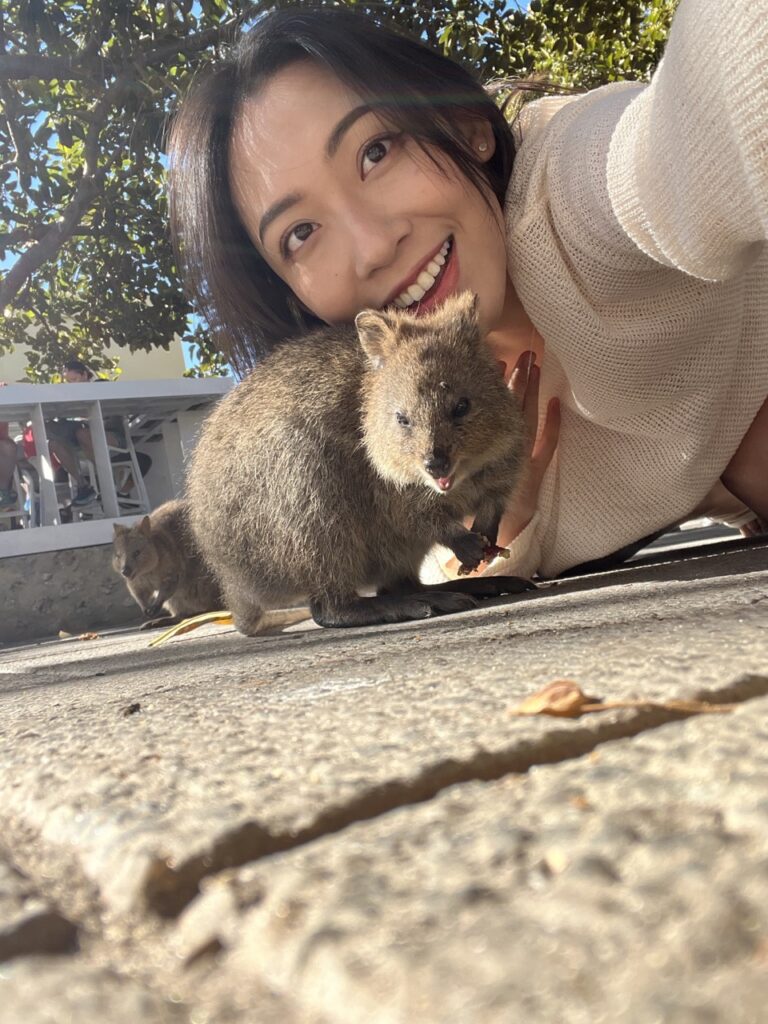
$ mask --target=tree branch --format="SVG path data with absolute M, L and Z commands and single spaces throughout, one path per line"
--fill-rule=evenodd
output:
M 11 304 L 30 276 L 49 260 L 53 258 L 67 239 L 73 234 L 83 216 L 89 209 L 101 189 L 107 169 L 98 167 L 99 135 L 107 119 L 110 110 L 130 87 L 132 79 L 120 79 L 108 88 L 91 112 L 93 120 L 84 143 L 83 173 L 72 198 L 59 221 L 51 226 L 45 233 L 16 260 L 0 283 L 0 310 Z
M 92 40 L 79 57 L 74 59 L 36 54 L 0 54 L 0 81 L 34 79 L 39 81 L 62 80 L 101 80 L 120 73 L 124 70 L 123 64 L 95 56 L 92 52 Z M 188 56 L 204 50 L 222 40 L 235 31 L 243 22 L 263 9 L 263 3 L 256 2 L 248 5 L 242 12 L 219 25 L 194 35 L 180 36 L 149 50 L 143 56 L 139 50 L 135 55 L 145 67 L 166 63 L 180 55 Z M 100 35 L 105 30 L 102 24 Z
M 98 166 L 100 133 L 111 111 L 135 83 L 136 62 L 147 68 L 163 64 L 181 54 L 188 56 L 206 49 L 224 39 L 246 20 L 260 11 L 264 3 L 256 2 L 250 4 L 236 16 L 217 26 L 194 35 L 169 41 L 144 53 L 134 54 L 132 59 L 118 66 L 89 55 L 80 61 L 36 55 L 24 56 L 0 55 L 0 81 L 26 77 L 45 80 L 55 78 L 90 78 L 95 80 L 119 72 L 119 77 L 109 86 L 91 111 L 73 116 L 83 116 L 89 125 L 84 145 L 84 160 L 81 178 L 59 221 L 49 227 L 19 257 L 0 282 L 0 310 L 10 305 L 32 275 L 44 264 L 53 258 L 67 239 L 76 232 L 84 215 L 91 207 L 103 184 L 107 169 Z
M 265 8 L 265 4 L 259 2 L 250 4 L 237 15 L 219 25 L 194 35 L 177 38 L 148 51 L 142 57 L 142 63 L 148 67 L 164 63 L 174 58 L 178 55 L 191 55 L 216 44 L 238 29 L 242 23 Z
M 8 133 L 15 150 L 15 154 L 13 162 L 18 173 L 19 186 L 27 195 L 35 170 L 31 156 L 32 138 L 21 117 L 21 105 L 13 88 L 9 83 L 0 81 L 0 98 L 3 102 Z
M 11 267 L 0 284 L 0 310 L 11 304 L 30 276 L 46 262 L 54 257 L 62 245 L 73 232 L 82 216 L 90 207 L 93 200 L 100 190 L 104 171 L 100 171 L 93 175 L 82 179 L 61 219 L 46 232 L 41 239 L 24 252 Z
M 41 81 L 58 80 L 86 80 L 93 77 L 93 69 L 81 66 L 67 58 L 34 54 L 0 54 L 0 81 L 10 81 L 28 79 L 36 79 Z

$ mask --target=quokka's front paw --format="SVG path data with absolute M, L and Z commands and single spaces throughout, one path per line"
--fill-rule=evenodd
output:
M 477 533 L 468 532 L 459 537 L 450 546 L 460 563 L 459 575 L 466 575 L 475 570 L 485 558 L 484 552 L 489 543 L 487 538 Z

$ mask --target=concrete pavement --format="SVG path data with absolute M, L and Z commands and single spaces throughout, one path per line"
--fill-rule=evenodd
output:
M 134 1022 L 356 1024 L 555 1022 L 763 1022 L 768 994 L 768 544 L 752 543 L 726 552 L 564 581 L 534 594 L 490 603 L 468 614 L 397 626 L 334 632 L 296 627 L 283 635 L 250 640 L 214 627 L 149 650 L 146 633 L 121 634 L 0 651 L 2 857 L 0 863 L 0 1021 Z M 661 708 L 613 710 L 575 720 L 511 717 L 509 708 L 539 687 L 565 677 L 603 698 L 700 698 L 739 705 L 729 713 L 691 717 Z

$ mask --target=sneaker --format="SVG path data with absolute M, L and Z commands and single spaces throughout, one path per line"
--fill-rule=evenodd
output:
M 18 509 L 18 500 L 16 494 L 10 490 L 0 489 L 0 512 L 14 511 Z
M 77 491 L 71 503 L 72 507 L 81 507 L 89 504 L 95 500 L 97 496 L 95 490 L 89 485 L 79 485 Z

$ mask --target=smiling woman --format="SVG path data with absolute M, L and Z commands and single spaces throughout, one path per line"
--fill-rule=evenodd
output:
M 174 236 L 193 293 L 228 361 L 244 373 L 280 343 L 321 324 L 349 324 L 362 309 L 398 307 L 422 316 L 461 290 L 477 294 L 480 325 L 495 356 L 511 373 L 510 386 L 527 399 L 532 434 L 539 427 L 525 486 L 501 526 L 499 543 L 514 542 L 511 560 L 486 571 L 550 576 L 631 545 L 694 513 L 768 517 L 768 366 L 768 1 L 681 0 L 663 61 L 650 83 L 616 83 L 579 96 L 548 96 L 526 105 L 512 128 L 480 83 L 455 62 L 343 8 L 274 11 L 259 19 L 228 57 L 199 78 L 174 121 L 170 151 L 170 196 Z M 555 457 L 554 453 L 558 400 L 564 413 Z M 539 378 L 544 408 L 536 411 Z
M 277 12 L 264 18 L 241 41 L 229 60 L 215 67 L 186 100 L 174 123 L 170 148 L 172 221 L 191 286 L 224 351 L 241 372 L 253 365 L 276 343 L 320 322 L 350 321 L 361 308 L 381 304 L 415 282 L 449 237 L 457 194 L 497 251 L 483 261 L 493 265 L 503 299 L 505 267 L 501 206 L 515 153 L 511 131 L 495 103 L 466 70 L 410 40 L 345 11 L 321 10 L 310 13 Z M 431 218 L 412 238 L 408 206 Z M 392 248 L 397 249 L 397 266 L 392 266 Z
M 365 103 L 326 68 L 305 60 L 276 73 L 256 94 L 243 101 L 230 143 L 230 175 L 235 209 L 263 259 L 307 309 L 326 323 L 349 323 L 361 309 L 414 304 L 424 313 L 456 288 L 456 281 L 478 294 L 486 328 L 496 325 L 503 306 L 506 276 L 502 210 L 487 182 L 471 189 L 442 148 L 396 128 L 391 117 L 372 103 Z M 466 113 L 453 145 L 474 156 L 473 171 L 482 167 L 478 147 L 484 145 L 484 157 L 492 151 L 493 134 L 487 123 Z

